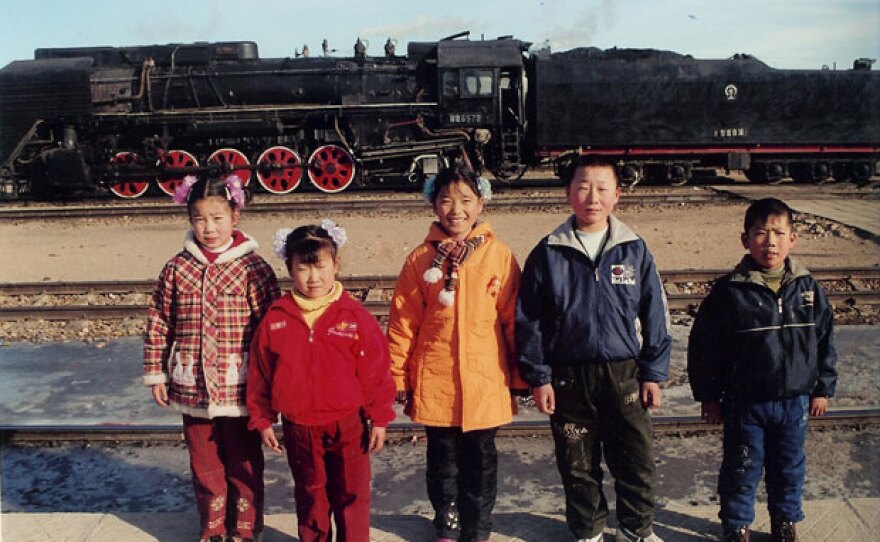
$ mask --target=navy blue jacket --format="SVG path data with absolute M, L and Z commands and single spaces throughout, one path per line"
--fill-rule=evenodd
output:
M 836 384 L 836 354 L 833 342 L 832 309 L 822 288 L 806 269 L 789 257 L 786 261 L 786 271 L 778 294 L 766 285 L 760 272 L 750 256 L 746 255 L 733 272 L 719 279 L 701 305 L 690 334 L 688 349 L 688 371 L 691 388 L 696 401 L 705 401 L 737 399 L 762 401 L 791 398 L 802 395 L 817 396 L 833 396 Z
M 668 313 L 665 294 L 652 257 L 645 244 L 630 228 L 613 216 L 609 217 L 609 237 L 604 249 L 595 262 L 589 258 L 575 234 L 573 216 L 546 237 L 532 250 L 525 264 L 518 297 L 515 334 L 520 375 L 533 387 L 551 383 L 552 366 L 633 360 L 639 365 L 639 381 L 661 382 L 667 379 L 671 344 L 668 328 Z

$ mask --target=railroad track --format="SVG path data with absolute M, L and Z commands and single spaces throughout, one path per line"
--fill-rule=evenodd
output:
M 148 301 L 155 284 L 153 280 L 138 281 L 27 283 L 14 283 L 0 284 L 0 321 L 27 319 L 57 320 L 96 319 L 109 320 L 144 317 Z M 861 268 L 824 268 L 810 270 L 823 285 L 833 305 L 880 306 L 880 268 L 865 267 Z M 713 280 L 727 270 L 671 270 L 660 272 L 666 289 L 670 310 L 686 310 L 700 304 Z M 397 277 L 392 275 L 341 277 L 342 283 L 377 317 L 388 316 L 389 302 Z M 291 285 L 289 279 L 282 279 L 282 289 L 289 289 Z
M 420 194 L 395 192 L 382 195 L 346 196 L 333 196 L 307 195 L 282 199 L 263 196 L 250 204 L 247 209 L 248 214 L 297 213 L 338 213 L 371 212 L 429 211 Z M 181 215 L 181 206 L 163 201 L 121 202 L 81 205 L 34 205 L 10 207 L 0 207 L 0 219 L 16 220 L 98 218 L 174 216 Z M 709 190 L 666 190 L 659 192 L 628 192 L 622 197 L 619 205 L 639 205 L 718 202 L 730 199 L 730 196 Z M 567 207 L 562 188 L 544 189 L 535 194 L 523 194 L 512 191 L 495 195 L 492 199 L 491 208 L 497 210 Z
M 68 443 L 94 444 L 107 443 L 129 444 L 144 443 L 176 443 L 184 441 L 182 429 L 179 425 L 102 425 L 92 426 L 46 425 L 32 426 L 0 425 L 0 440 L 4 444 L 25 444 L 56 445 Z M 859 408 L 829 411 L 824 417 L 810 418 L 809 425 L 811 429 L 859 429 L 880 425 L 880 408 Z M 721 424 L 708 424 L 698 416 L 659 416 L 652 418 L 654 433 L 662 435 L 689 435 L 721 432 Z M 498 437 L 534 436 L 550 437 L 551 431 L 547 420 L 517 421 L 501 427 L 498 433 Z M 391 424 L 388 428 L 387 437 L 392 440 L 405 440 L 420 437 L 423 433 L 423 426 L 408 422 Z

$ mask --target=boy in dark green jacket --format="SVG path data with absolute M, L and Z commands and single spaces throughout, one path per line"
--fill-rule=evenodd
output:
M 702 403 L 702 416 L 710 423 L 724 422 L 723 457 L 718 485 L 724 541 L 749 541 L 749 525 L 754 519 L 754 496 L 764 467 L 773 541 L 797 541 L 795 523 L 804 519 L 801 503 L 806 467 L 804 449 L 808 415 L 823 416 L 836 386 L 836 355 L 833 343 L 832 309 L 822 288 L 806 269 L 788 256 L 796 241 L 791 208 L 778 199 L 766 198 L 753 203 L 746 212 L 741 242 L 749 252 L 731 273 L 718 280 L 700 307 L 690 335 L 688 350 L 688 372 L 694 399 Z

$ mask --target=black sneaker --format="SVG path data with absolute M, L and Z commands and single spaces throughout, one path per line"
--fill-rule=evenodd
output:
M 771 540 L 774 542 L 797 542 L 797 536 L 795 522 L 789 521 L 771 521 Z
M 722 542 L 749 542 L 750 531 L 747 525 L 746 527 L 737 528 L 727 527 L 723 528 Z

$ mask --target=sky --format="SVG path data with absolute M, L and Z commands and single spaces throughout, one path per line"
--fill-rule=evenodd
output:
M 0 0 L 0 68 L 13 60 L 33 59 L 33 49 L 53 47 L 116 46 L 239 40 L 256 41 L 262 58 L 293 56 L 307 44 L 312 55 L 320 54 L 322 40 L 327 39 L 336 56 L 350 56 L 358 36 L 368 44 L 367 55 L 381 56 L 386 38 L 396 39 L 398 54 L 404 54 L 409 41 L 433 41 L 463 31 L 471 31 L 471 39 L 493 39 L 504 34 L 537 44 L 548 42 L 554 52 L 583 46 L 663 49 L 708 59 L 728 58 L 735 53 L 749 53 L 775 68 L 792 69 L 851 68 L 854 59 L 862 57 L 880 59 L 880 0 L 371 0 L 25 0 Z

